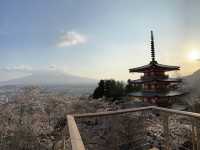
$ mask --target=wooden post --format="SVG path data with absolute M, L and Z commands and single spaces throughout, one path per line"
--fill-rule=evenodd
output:
M 193 150 L 197 150 L 197 137 L 196 139 L 197 134 L 195 134 L 196 130 L 195 129 L 195 118 L 192 118 L 192 144 Z
M 164 113 L 163 116 L 163 121 L 164 133 L 165 145 L 165 149 L 163 150 L 170 150 L 171 149 L 170 146 L 170 142 L 169 127 L 169 114 L 168 113 Z
M 63 142 L 63 150 L 66 150 L 66 144 L 64 139 Z
M 66 143 L 65 136 L 66 132 L 64 131 L 67 129 L 64 129 L 63 142 L 63 150 L 66 150 Z
M 197 150 L 199 150 L 200 148 L 200 135 L 199 124 L 199 120 L 197 120 L 196 123 L 196 138 Z

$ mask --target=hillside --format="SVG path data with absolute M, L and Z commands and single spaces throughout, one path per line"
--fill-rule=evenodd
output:
M 184 77 L 185 84 L 187 87 L 188 88 L 189 88 L 192 93 L 194 93 L 198 94 L 200 91 L 200 69 L 196 71 L 192 74 L 188 76 Z
M 102 111 L 107 109 L 109 104 L 105 102 L 101 101 L 95 101 L 86 97 L 73 97 L 60 94 L 56 92 L 52 93 L 46 93 L 42 88 L 38 87 L 24 87 L 16 91 L 16 95 L 12 97 L 12 101 L 5 103 L 0 105 L 0 122 L 1 120 L 0 129 L 1 140 L 0 149 L 3 150 L 46 150 L 59 149 L 64 146 L 62 146 L 62 139 L 63 133 L 66 137 L 67 142 L 69 135 L 68 131 L 65 132 L 64 128 L 66 125 L 66 114 L 80 113 Z

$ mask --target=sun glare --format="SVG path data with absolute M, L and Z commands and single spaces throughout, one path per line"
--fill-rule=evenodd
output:
M 200 51 L 196 50 L 193 50 L 189 52 L 188 58 L 191 60 L 199 60 L 200 58 Z

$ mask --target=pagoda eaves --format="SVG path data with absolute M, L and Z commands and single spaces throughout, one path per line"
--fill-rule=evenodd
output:
M 182 81 L 182 79 L 172 78 L 159 79 L 155 79 L 154 78 L 150 79 L 146 79 L 142 80 L 144 79 L 131 80 L 129 81 L 133 84 L 139 84 L 140 82 L 140 84 L 144 83 L 159 82 L 164 82 L 168 83 L 166 82 L 175 83 L 181 83 Z
M 151 61 L 149 64 L 139 67 L 129 69 L 129 71 L 130 73 L 135 72 L 139 72 L 143 73 L 141 72 L 146 72 L 151 70 L 155 70 L 156 72 L 156 70 L 169 71 L 173 71 L 180 70 L 180 67 L 178 66 L 172 66 L 160 64 L 155 61 Z
M 140 97 L 153 98 L 151 97 L 161 98 L 166 97 L 164 98 L 169 97 L 174 97 L 178 96 L 176 97 L 187 94 L 185 93 L 180 91 L 174 90 L 172 91 L 161 92 L 153 91 L 145 91 L 130 93 L 129 96 Z

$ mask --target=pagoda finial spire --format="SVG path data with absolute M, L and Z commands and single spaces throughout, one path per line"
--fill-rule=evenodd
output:
M 152 62 L 155 62 L 155 51 L 154 42 L 153 31 L 151 29 L 151 52 Z

